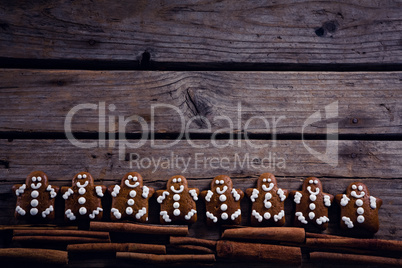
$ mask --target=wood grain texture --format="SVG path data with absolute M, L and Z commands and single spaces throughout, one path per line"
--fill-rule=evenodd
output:
M 210 148 L 194 149 L 184 140 L 169 149 L 153 149 L 147 144 L 137 149 L 128 149 L 126 153 L 139 153 L 138 160 L 153 157 L 157 160 L 158 157 L 170 158 L 172 151 L 176 157 L 192 157 L 191 163 L 184 172 L 183 166 L 168 168 L 157 168 L 154 172 L 154 165 L 144 169 L 139 169 L 134 166 L 130 168 L 130 162 L 118 159 L 118 147 L 110 148 L 80 149 L 70 144 L 68 140 L 1 140 L 0 145 L 2 149 L 1 159 L 8 162 L 8 167 L 0 168 L 0 224 L 17 224 L 13 217 L 16 199 L 11 190 L 13 184 L 24 182 L 26 176 L 33 170 L 43 170 L 48 176 L 51 184 L 62 186 L 71 185 L 71 180 L 75 173 L 84 170 L 92 174 L 97 184 L 110 185 L 120 183 L 121 177 L 128 171 L 136 170 L 143 176 L 145 185 L 153 187 L 157 190 L 164 189 L 168 178 L 176 174 L 183 174 L 187 179 L 190 187 L 198 187 L 201 191 L 208 189 L 212 178 L 220 174 L 227 174 L 233 179 L 234 187 L 244 190 L 255 186 L 256 180 L 261 173 L 270 171 L 276 175 L 280 188 L 291 190 L 299 190 L 305 177 L 313 175 L 319 177 L 323 183 L 324 191 L 333 194 L 343 193 L 348 185 L 354 181 L 361 181 L 367 185 L 371 194 L 384 200 L 380 212 L 380 230 L 375 237 L 385 239 L 402 240 L 401 214 L 399 210 L 401 205 L 402 181 L 400 161 L 402 141 L 339 141 L 339 164 L 336 168 L 325 164 L 308 153 L 300 141 L 277 141 L 276 148 L 256 149 L 244 144 L 239 148 L 233 147 L 222 149 Z M 207 239 L 217 239 L 221 236 L 219 228 L 207 228 L 205 224 L 205 207 L 201 200 L 197 202 L 198 220 L 189 230 L 190 236 Z M 245 154 L 249 153 L 250 157 L 242 167 L 238 164 L 226 169 L 226 159 L 222 162 L 224 166 L 215 168 L 219 160 L 213 160 L 212 167 L 201 162 L 196 166 L 194 161 L 195 153 L 203 153 L 205 157 L 228 157 L 231 164 L 237 153 L 243 162 Z M 332 234 L 345 235 L 339 228 L 339 208 L 335 204 L 329 213 L 330 223 L 328 232 Z M 267 160 L 261 160 L 270 152 L 286 159 L 286 168 L 269 168 Z M 153 197 L 150 201 L 149 219 L 151 223 L 159 223 L 159 205 Z M 249 225 L 250 202 L 245 198 L 242 202 L 243 220 L 242 225 Z M 63 201 L 59 195 L 59 201 L 56 200 L 56 222 L 63 223 Z M 291 225 L 291 217 L 293 209 L 291 199 L 286 199 L 285 204 L 287 226 Z M 325 145 L 325 141 L 309 141 L 319 152 Z M 110 199 L 105 198 L 104 203 L 105 209 L 110 208 Z M 210 141 L 193 141 L 199 146 Z M 357 152 L 355 159 L 350 156 L 352 152 Z M 252 141 L 256 143 L 265 143 L 268 141 Z M 103 216 L 108 220 L 107 211 Z M 264 162 L 265 168 L 260 164 Z
M 103 1 L 92 2 L 88 1 L 73 2 L 65 0 L 48 2 L 23 2 L 5 1 L 0 8 L 0 56 L 18 58 L 95 60 L 125 60 L 140 61 L 143 51 L 149 51 L 152 61 L 163 62 L 208 63 L 292 63 L 297 64 L 306 63 L 323 64 L 346 63 L 357 64 L 400 63 L 402 55 L 400 48 L 401 20 L 400 11 L 402 4 L 398 1 L 363 1 L 359 0 L 347 1 L 271 1 L 218 1 L 197 0 L 189 1 L 121 1 L 117 2 Z
M 184 129 L 187 123 L 189 133 L 235 133 L 283 134 L 291 133 L 326 134 L 328 123 L 338 123 L 338 134 L 399 134 L 402 130 L 402 92 L 400 88 L 402 72 L 356 72 L 350 73 L 328 72 L 152 72 L 130 71 L 104 71 L 10 70 L 2 69 L 0 73 L 1 84 L 0 97 L 0 131 L 43 132 L 65 132 L 64 126 L 67 114 L 78 104 L 92 104 L 96 107 L 78 110 L 72 118 L 71 131 L 76 132 L 112 132 L 143 133 L 147 130 L 153 133 L 178 133 Z M 325 107 L 337 101 L 338 115 L 326 120 Z M 322 119 L 303 128 L 307 119 L 317 111 Z M 137 119 L 124 123 L 130 116 L 138 116 L 144 123 L 145 127 L 139 124 Z M 99 126 L 100 120 L 104 120 L 104 131 Z M 103 116 L 99 117 L 102 106 L 105 111 Z

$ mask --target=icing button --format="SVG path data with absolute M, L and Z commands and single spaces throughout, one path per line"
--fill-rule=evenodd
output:
M 220 201 L 223 202 L 227 200 L 225 199 L 227 199 L 225 195 L 220 195 L 219 198 Z
M 310 195 L 310 200 L 314 202 L 315 200 L 316 202 L 316 196 L 314 195 Z
M 175 209 L 173 212 L 173 213 L 175 216 L 179 216 L 180 214 L 180 210 L 179 209 Z
M 228 214 L 226 213 L 222 213 L 221 217 L 223 221 L 224 220 L 227 220 L 228 218 Z
M 32 207 L 34 207 L 38 206 L 38 200 L 37 199 L 33 199 L 30 204 L 31 204 Z
M 271 208 L 272 204 L 270 201 L 266 201 L 268 202 L 265 202 L 264 206 L 266 206 L 264 207 L 268 209 Z
M 315 210 L 316 206 L 314 203 L 310 203 L 309 207 L 311 211 L 312 210 Z
M 312 220 L 315 216 L 315 213 L 314 212 L 310 212 L 309 214 L 309 218 Z
M 267 220 L 271 218 L 271 214 L 269 212 L 265 212 L 267 213 L 264 213 L 264 218 Z
M 126 209 L 126 213 L 127 215 L 131 215 L 133 213 L 133 209 L 131 207 L 127 207 Z
M 361 215 L 357 217 L 357 221 L 360 223 L 363 223 L 365 219 L 364 216 Z
M 361 207 L 360 206 L 357 210 L 357 212 L 360 216 L 361 215 L 364 213 L 364 209 Z
M 363 201 L 361 199 L 357 199 L 356 201 L 356 205 L 360 207 L 361 206 L 363 205 Z
M 133 199 L 129 199 L 127 202 L 127 204 L 131 206 L 134 205 L 135 201 Z
M 86 189 L 85 188 L 81 188 L 77 191 L 80 192 L 78 193 L 82 195 L 86 193 Z
M 228 207 L 227 206 L 226 204 L 222 204 L 220 208 L 222 211 L 226 211 Z
M 37 208 L 33 208 L 30 210 L 30 214 L 33 216 L 34 216 L 38 213 L 38 209 Z
M 179 201 L 180 199 L 180 195 L 179 194 L 175 194 L 173 197 L 174 202 L 175 201 Z
M 131 190 L 129 194 L 130 196 L 130 197 L 134 198 L 136 195 L 136 191 L 135 190 Z
M 39 196 L 39 192 L 35 190 L 31 192 L 31 197 L 33 198 L 37 198 Z
M 266 200 L 270 200 L 272 198 L 272 194 L 270 193 L 266 193 L 265 198 Z
M 85 215 L 87 213 L 87 209 L 85 207 L 81 207 L 79 210 L 79 212 L 81 215 Z
M 80 205 L 85 204 L 86 200 L 84 197 L 80 197 L 78 200 L 79 204 L 82 204 Z
M 180 207 L 180 203 L 176 202 L 174 202 L 173 206 L 176 210 L 177 209 Z

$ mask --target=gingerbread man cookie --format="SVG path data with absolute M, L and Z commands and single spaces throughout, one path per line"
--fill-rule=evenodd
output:
M 294 201 L 296 205 L 296 209 L 295 216 L 294 225 L 304 227 L 309 223 L 318 228 L 324 230 L 327 228 L 329 220 L 328 215 L 328 207 L 330 207 L 332 202 L 334 198 L 331 194 L 323 193 L 322 189 L 322 185 L 320 180 L 314 177 L 309 177 L 303 181 L 302 191 L 292 191 L 292 195 L 294 196 Z
M 188 188 L 188 184 L 186 178 L 183 176 L 178 175 L 170 178 L 167 183 L 167 190 L 160 190 L 156 191 L 157 202 L 160 204 L 160 223 L 179 223 L 190 224 L 196 222 L 197 218 L 196 201 L 198 200 L 199 188 Z
M 125 175 L 121 181 L 121 185 L 112 185 L 107 188 L 111 194 L 112 198 L 112 206 L 110 215 L 112 220 L 117 220 L 130 219 L 139 222 L 144 222 L 148 221 L 148 203 L 149 199 L 154 193 L 154 188 L 143 185 L 143 178 L 139 173 L 135 172 L 130 172 Z
M 341 208 L 341 221 L 340 225 L 342 229 L 364 229 L 371 233 L 375 233 L 379 230 L 379 226 L 378 211 L 382 204 L 382 200 L 378 198 L 371 196 L 369 192 L 367 187 L 362 183 L 358 182 L 354 182 L 349 185 L 346 191 L 346 194 L 340 194 L 336 195 L 336 200 L 339 204 Z
M 27 176 L 25 184 L 18 184 L 13 186 L 12 188 L 15 193 L 17 197 L 17 200 L 15 212 L 15 216 L 17 219 L 28 218 L 34 219 L 33 218 L 41 219 L 53 220 L 55 216 L 54 207 L 55 202 L 55 198 L 59 190 L 59 187 L 49 185 L 47 176 L 44 172 L 38 171 L 34 171 Z
M 250 188 L 246 190 L 246 193 L 250 199 L 252 203 L 251 225 L 254 226 L 272 225 L 277 226 L 283 226 L 285 223 L 285 219 L 284 202 L 288 195 L 288 191 L 277 187 L 277 183 L 276 179 L 274 175 L 270 173 L 264 173 L 258 178 L 257 183 L 257 188 Z
M 206 210 L 207 224 L 212 225 L 218 223 L 228 224 L 232 224 L 237 225 L 241 223 L 241 213 L 240 202 L 244 196 L 244 192 L 239 189 L 233 189 L 233 184 L 231 178 L 225 175 L 219 175 L 213 179 L 210 186 L 211 190 L 203 191 L 202 196 L 205 200 L 206 206 Z
M 80 172 L 74 176 L 71 188 L 66 187 L 62 187 L 61 191 L 65 200 L 65 217 L 64 217 L 66 221 L 75 221 L 76 219 L 83 220 L 100 220 L 103 215 L 103 210 L 101 202 L 101 198 L 103 197 L 106 190 L 105 186 L 94 186 L 94 180 L 90 173 L 84 172 Z

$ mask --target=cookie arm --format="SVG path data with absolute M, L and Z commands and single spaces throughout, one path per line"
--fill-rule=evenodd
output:
M 199 190 L 198 188 L 189 188 L 188 191 L 191 196 L 195 202 L 196 201 L 198 200 Z
M 244 192 L 240 189 L 233 189 L 232 192 L 233 197 L 234 197 L 236 202 L 240 202 L 243 198 L 244 196 Z
M 102 185 L 96 185 L 94 189 L 96 193 L 98 196 L 99 197 L 103 197 L 105 192 L 106 192 L 107 188 L 106 186 Z
M 302 193 L 299 191 L 293 191 L 289 194 L 292 196 L 293 196 L 293 202 L 297 204 L 301 204 L 300 203 L 302 197 Z
M 154 195 L 155 191 L 156 190 L 152 187 L 149 187 L 147 186 L 149 190 L 148 199 Z
M 337 194 L 335 197 L 335 201 L 340 205 L 341 200 L 343 196 L 343 194 Z
M 331 206 L 332 202 L 334 198 L 334 196 L 330 194 L 324 193 L 323 194 L 323 201 L 325 206 L 327 207 Z
M 17 185 L 13 185 L 12 188 L 13 193 L 17 196 L 19 196 L 24 192 L 20 193 L 22 192 L 16 192 L 21 189 L 22 189 L 23 184 L 15 184 Z
M 246 189 L 245 193 L 249 198 L 251 196 L 253 191 L 255 188 L 248 188 L 249 189 Z
M 208 190 L 205 190 L 200 193 L 200 197 L 205 200 L 205 198 L 208 192 Z

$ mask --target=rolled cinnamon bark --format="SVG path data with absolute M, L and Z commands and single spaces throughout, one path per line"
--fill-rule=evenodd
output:
M 171 247 L 169 252 L 173 253 L 184 254 L 214 254 L 215 252 L 209 248 L 201 246 L 195 245 L 175 245 Z
M 184 236 L 188 234 L 188 225 L 171 225 L 167 226 L 163 225 L 151 225 L 127 223 L 102 222 L 94 222 L 96 221 L 90 223 L 90 229 L 92 230 L 112 232 L 120 232 L 133 233 L 146 234 L 165 235 L 180 236 Z
M 211 263 L 215 262 L 215 255 L 211 254 L 199 255 L 165 255 L 147 254 L 141 253 L 121 252 L 117 252 L 116 257 L 120 259 L 128 259 L 153 264 L 157 264 L 188 263 L 186 262 L 193 263 Z
M 306 232 L 306 238 L 328 238 L 337 239 L 341 239 L 345 238 L 345 237 L 333 235 L 326 234 L 314 233 Z
M 12 239 L 13 241 L 25 243 L 24 242 L 48 243 L 63 243 L 70 244 L 89 243 L 105 243 L 110 242 L 110 238 L 93 238 L 89 237 L 61 236 L 14 236 Z
M 214 250 L 216 247 L 216 245 L 217 241 L 211 240 L 202 239 L 187 237 L 179 237 L 171 236 L 170 239 L 170 244 L 175 245 L 194 245 L 206 247 Z
M 305 246 L 309 248 L 319 249 L 346 248 L 375 251 L 398 252 L 402 253 L 402 241 L 385 240 L 377 239 L 367 239 L 345 238 L 341 238 L 343 239 L 338 238 L 334 239 L 329 238 L 307 238 Z
M 226 239 L 237 239 L 254 240 L 277 241 L 282 242 L 305 243 L 305 231 L 303 228 L 289 227 L 264 227 L 260 228 L 250 227 L 245 227 L 247 228 L 228 229 L 224 231 L 222 237 Z
M 25 262 L 41 264 L 59 264 L 64 265 L 68 263 L 68 255 L 66 251 L 54 250 L 47 249 L 27 248 L 0 248 L 0 258 L 2 263 L 9 262 Z
M 81 252 L 79 253 L 86 252 L 134 252 L 143 253 L 162 254 L 166 254 L 166 247 L 163 245 L 146 244 L 132 243 L 88 243 L 84 244 L 79 244 L 67 245 L 67 252 Z
M 107 232 L 90 231 L 72 230 L 37 230 L 23 229 L 21 230 L 14 230 L 13 233 L 14 236 L 58 236 L 62 237 L 64 236 L 85 237 L 98 238 L 109 239 L 109 233 Z
M 233 259 L 251 261 L 256 261 L 270 263 L 274 263 L 286 265 L 301 265 L 302 258 L 301 251 L 300 247 L 292 247 L 276 245 L 263 244 L 255 243 L 235 242 L 231 241 L 222 240 L 217 242 L 217 256 L 221 258 Z
M 310 253 L 310 262 L 328 263 L 343 264 L 347 264 L 348 266 L 356 264 L 361 265 L 365 265 L 382 266 L 386 267 L 391 266 L 402 266 L 402 259 L 383 257 L 363 255 L 349 254 L 334 253 L 320 252 Z
M 37 230 L 56 230 L 60 229 L 67 230 L 78 230 L 78 227 L 76 226 L 60 226 L 49 224 L 33 225 L 35 224 L 26 224 L 22 225 L 0 225 L 0 230 L 18 230 L 22 229 Z

